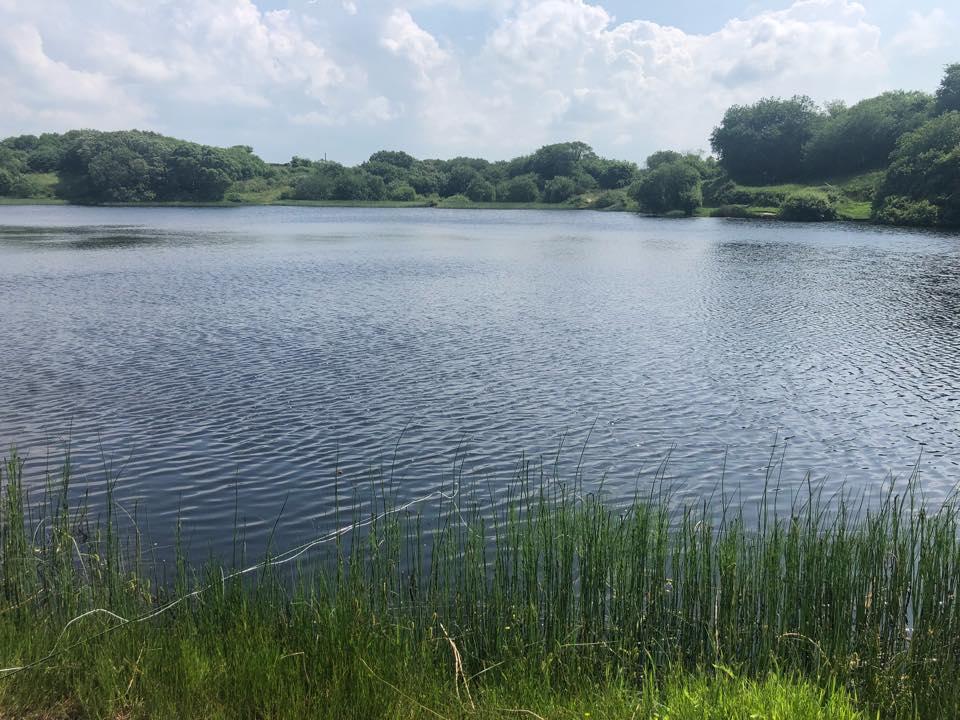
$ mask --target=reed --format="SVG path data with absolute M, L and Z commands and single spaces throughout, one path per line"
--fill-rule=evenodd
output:
M 139 533 L 120 534 L 110 491 L 100 508 L 71 503 L 69 462 L 35 503 L 23 485 L 23 462 L 13 453 L 4 465 L 0 522 L 0 666 L 0 714 L 77 717 L 492 717 L 518 716 L 713 717 L 704 708 L 754 708 L 765 717 L 855 717 L 854 705 L 871 718 L 960 717 L 960 539 L 956 501 L 927 508 L 915 480 L 899 488 L 891 482 L 873 504 L 843 493 L 828 498 L 810 481 L 783 506 L 763 501 L 755 512 L 722 496 L 695 505 L 674 503 L 662 483 L 638 492 L 628 507 L 610 506 L 576 475 L 568 484 L 532 463 L 521 463 L 503 498 L 495 502 L 492 489 L 458 479 L 453 488 L 403 506 L 393 501 L 390 479 L 337 498 L 344 528 L 287 553 L 271 553 L 249 566 L 235 553 L 235 567 L 190 564 L 179 550 L 170 569 L 145 557 Z

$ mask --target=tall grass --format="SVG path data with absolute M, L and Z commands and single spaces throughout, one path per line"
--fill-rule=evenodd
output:
M 891 718 L 960 716 L 960 542 L 957 505 L 952 499 L 931 511 L 920 502 L 916 483 L 889 486 L 878 503 L 862 505 L 845 494 L 827 497 L 811 482 L 792 496 L 786 509 L 764 501 L 755 513 L 720 496 L 685 506 L 674 503 L 660 483 L 638 493 L 628 508 L 610 506 L 576 479 L 568 484 L 525 462 L 510 482 L 506 501 L 494 502 L 493 488 L 461 485 L 454 491 L 433 493 L 427 502 L 397 506 L 385 480 L 373 498 L 338 497 L 344 528 L 293 552 L 269 555 L 245 567 L 191 566 L 179 552 L 172 567 L 146 561 L 138 533 L 120 534 L 110 491 L 100 509 L 71 505 L 69 463 L 35 503 L 24 488 L 22 461 L 14 455 L 5 463 L 0 518 L 0 667 L 0 708 L 50 707 L 53 698 L 68 716 L 108 717 L 158 707 L 180 716 L 213 716 L 211 692 L 246 717 L 434 716 L 440 686 L 453 693 L 468 715 L 504 689 L 528 682 L 542 693 L 626 693 L 629 701 L 654 713 L 677 673 L 750 678 L 787 677 L 855 696 L 865 710 Z M 444 669 L 439 684 L 431 668 Z

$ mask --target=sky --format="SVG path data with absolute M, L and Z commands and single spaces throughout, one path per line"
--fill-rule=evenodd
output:
M 821 103 L 841 98 L 849 103 L 892 89 L 935 90 L 946 64 L 960 60 L 960 52 L 950 42 L 960 29 L 960 4 L 952 0 L 788 0 L 780 2 L 657 0 L 0 0 L 0 136 L 72 129 L 147 129 L 213 145 L 249 145 L 266 160 L 282 163 L 294 155 L 356 164 L 378 149 L 403 149 L 419 157 L 474 156 L 505 160 L 552 142 L 583 140 L 604 156 L 639 161 L 657 149 L 709 150 L 709 135 L 729 105 L 750 103 L 762 97 L 804 94 Z

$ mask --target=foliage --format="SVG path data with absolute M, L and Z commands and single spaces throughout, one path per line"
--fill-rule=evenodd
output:
M 604 161 L 595 170 L 598 184 L 600 188 L 606 190 L 627 188 L 637 177 L 640 171 L 635 163 L 623 161 Z
M 913 132 L 903 136 L 891 157 L 891 164 L 885 174 L 874 199 L 874 209 L 877 214 L 887 205 L 888 198 L 895 197 L 915 202 L 924 200 L 938 208 L 939 224 L 952 226 L 960 225 L 960 112 L 948 112 L 931 120 Z M 897 200 L 891 208 L 902 205 L 902 200 Z
M 466 189 L 465 195 L 473 202 L 493 202 L 496 198 L 495 188 L 491 183 L 481 177 L 477 176 L 469 185 Z
M 549 203 L 560 203 L 565 201 L 577 194 L 577 187 L 575 182 L 571 178 L 564 176 L 556 176 L 546 182 L 544 189 L 544 200 Z
M 394 201 L 412 201 L 416 200 L 417 194 L 413 187 L 405 182 L 400 181 L 396 181 L 387 186 L 387 198 Z
M 577 168 L 583 161 L 593 159 L 596 155 L 590 146 L 582 142 L 569 142 L 549 145 L 540 148 L 532 154 L 526 162 L 525 173 L 534 173 L 546 180 L 559 176 L 571 176 Z
M 597 209 L 624 209 L 630 204 L 631 200 L 626 190 L 619 189 L 617 190 L 608 190 L 603 192 L 594 200 L 593 207 Z
M 874 219 L 881 224 L 924 227 L 931 227 L 937 225 L 939 221 L 939 208 L 926 199 L 916 200 L 901 196 L 890 195 L 884 198 L 882 205 L 875 210 Z
M 467 189 L 473 181 L 481 178 L 479 172 L 468 164 L 458 163 L 453 165 L 449 171 L 445 174 L 441 190 L 441 195 L 445 197 L 460 194 L 466 194 Z
M 106 133 L 93 131 L 73 131 L 62 137 L 62 155 L 58 166 L 61 181 L 57 194 L 66 199 L 79 202 L 201 201 L 220 200 L 231 183 L 269 173 L 266 164 L 252 153 L 252 148 L 240 146 L 224 149 L 190 143 L 149 132 L 127 131 Z
M 498 191 L 498 198 L 509 202 L 521 203 L 536 202 L 540 195 L 538 186 L 534 176 L 529 174 L 513 178 L 505 184 L 504 189 L 505 194 L 502 199 Z
M 785 220 L 805 222 L 816 222 L 833 220 L 837 219 L 837 211 L 833 200 L 825 193 L 814 190 L 805 190 L 788 194 L 780 207 L 779 217 Z
M 701 177 L 695 168 L 682 159 L 659 165 L 653 170 L 646 173 L 631 189 L 631 194 L 643 210 L 650 213 L 661 214 L 673 211 L 681 211 L 687 215 L 692 215 L 695 210 L 702 205 Z
M 765 98 L 750 106 L 734 106 L 727 110 L 720 124 L 711 134 L 711 144 L 723 169 L 736 181 L 749 184 L 771 184 L 799 178 L 802 174 L 802 163 L 804 147 L 815 135 L 824 121 L 824 117 L 811 99 L 804 96 L 796 96 L 790 99 Z
M 942 114 L 947 112 L 960 111 L 960 63 L 956 63 L 948 66 L 945 70 L 945 74 L 936 93 L 936 98 L 935 109 L 938 114 Z
M 836 113 L 824 121 L 804 150 L 803 167 L 805 176 L 819 178 L 849 174 L 884 167 L 899 138 L 905 133 L 914 130 L 929 118 L 933 99 L 927 93 L 898 91 L 885 93 L 879 96 L 861 101 L 852 107 Z
M 0 167 L 0 195 L 10 195 L 13 189 L 20 176 L 9 169 L 4 167 Z

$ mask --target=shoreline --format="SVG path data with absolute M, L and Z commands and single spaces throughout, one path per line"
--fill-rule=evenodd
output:
M 629 213 L 652 219 L 688 219 L 721 218 L 789 222 L 798 222 L 791 220 L 784 220 L 777 216 L 775 209 L 744 206 L 742 215 L 716 214 L 723 208 L 711 207 L 700 207 L 691 215 L 658 214 L 644 213 L 634 208 L 612 207 L 598 208 L 587 205 L 574 205 L 562 203 L 450 203 L 418 200 L 414 201 L 338 201 L 280 200 L 263 202 L 249 201 L 215 201 L 205 202 L 183 201 L 154 202 L 104 203 L 95 204 L 75 203 L 55 198 L 39 199 L 0 198 L 0 207 L 49 206 L 61 206 L 95 208 L 216 208 L 222 209 L 260 207 L 304 207 L 373 209 L 493 210 L 535 210 L 567 212 L 572 211 L 589 211 L 601 213 Z M 839 223 L 848 223 L 886 227 L 868 217 L 842 215 L 833 220 L 814 222 L 808 224 Z

